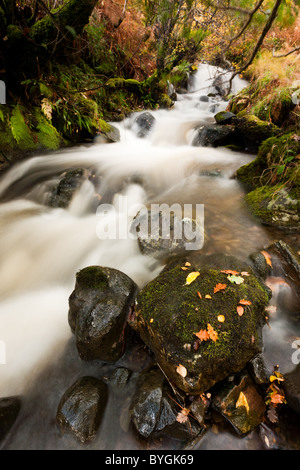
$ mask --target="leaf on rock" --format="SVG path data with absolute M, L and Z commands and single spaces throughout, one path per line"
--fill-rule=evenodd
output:
M 242 316 L 244 312 L 244 308 L 241 306 L 237 306 L 237 312 L 239 316 Z
M 188 421 L 188 409 L 187 411 L 184 407 L 182 411 L 181 411 L 177 414 L 176 421 L 180 423 L 184 423 Z
M 251 301 L 250 301 L 243 299 L 239 301 L 239 304 L 247 306 L 251 305 Z
M 227 285 L 225 284 L 218 283 L 215 287 L 214 289 L 214 293 L 217 293 L 218 291 L 226 289 Z
M 197 337 L 198 339 L 199 337 L 200 341 L 206 341 L 211 338 L 210 337 L 209 334 L 207 330 L 202 330 L 202 328 L 199 332 L 195 333 L 194 333 Z
M 187 374 L 187 370 L 183 365 L 179 364 L 176 369 L 176 372 L 184 378 L 184 376 L 185 378 Z
M 232 283 L 240 284 L 244 282 L 244 278 L 240 276 L 233 275 L 229 275 L 228 274 L 227 279 Z
M 234 270 L 221 270 L 221 272 L 227 274 L 237 275 L 240 273 Z
M 184 285 L 189 285 L 193 282 L 194 282 L 196 278 L 200 275 L 200 272 L 196 271 L 197 272 L 192 272 L 188 275 L 186 279 L 186 284 Z
M 242 392 L 241 391 L 238 399 L 236 403 L 236 408 L 241 407 L 243 407 L 242 406 L 246 408 L 247 413 L 249 413 L 249 405 L 246 397 L 244 393 Z
M 216 341 L 218 339 L 218 335 L 217 333 L 210 324 L 207 324 L 207 331 L 209 335 L 210 339 L 213 339 L 211 340 Z
M 268 265 L 272 268 L 272 263 L 271 258 L 268 252 L 263 250 L 261 252 L 265 258 L 266 261 Z
M 267 412 L 268 419 L 273 423 L 277 423 L 278 422 L 278 418 L 277 411 L 274 405 L 270 404 L 269 408 Z

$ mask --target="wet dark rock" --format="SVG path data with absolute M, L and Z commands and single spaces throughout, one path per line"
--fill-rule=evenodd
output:
M 259 354 L 249 361 L 248 366 L 248 371 L 250 375 L 256 384 L 260 385 L 267 384 L 269 383 L 269 379 L 272 373 L 267 367 L 266 365 L 262 354 Z
M 209 102 L 209 97 L 205 95 L 201 95 L 203 96 L 200 96 L 199 101 L 202 102 Z
M 18 397 L 4 397 L 0 399 L 0 443 L 6 437 L 16 420 L 18 416 L 19 412 L 21 408 L 21 399 Z
M 138 129 L 137 135 L 139 138 L 143 138 L 147 136 L 152 128 L 155 122 L 155 117 L 149 112 L 140 113 L 133 123 L 137 125 L 139 130 Z
M 224 125 L 231 124 L 234 117 L 236 117 L 236 115 L 228 111 L 221 111 L 214 116 L 214 117 L 217 124 Z
M 300 414 L 300 356 L 299 341 L 296 345 L 295 351 L 293 349 L 294 357 L 294 361 L 297 365 L 292 372 L 284 375 L 284 382 L 282 382 L 283 389 L 285 393 L 285 398 L 286 396 L 288 406 L 292 409 L 297 413 Z
M 160 370 L 156 369 L 150 371 L 146 371 L 141 374 L 138 381 L 136 391 L 131 405 L 132 421 L 138 433 L 144 438 L 155 437 L 161 434 L 180 439 L 192 439 L 198 435 L 201 430 L 201 427 L 194 418 L 190 418 L 181 424 L 177 419 L 178 415 L 182 408 L 171 397 L 172 391 L 168 386 L 164 377 Z
M 194 254 L 168 263 L 162 272 L 152 281 L 144 287 L 138 295 L 135 308 L 135 315 L 130 318 L 130 325 L 138 332 L 145 343 L 154 354 L 157 361 L 168 378 L 180 389 L 190 394 L 200 394 L 228 376 L 243 369 L 247 362 L 262 350 L 262 340 L 263 312 L 269 301 L 270 293 L 255 276 L 249 265 L 233 257 L 219 254 L 207 256 L 199 254 Z M 218 336 L 217 340 L 198 341 L 194 333 L 207 329 L 210 324 Z M 228 281 L 227 274 L 220 272 L 227 269 L 249 272 L 249 276 L 239 277 L 240 284 Z M 245 315 L 240 316 L 236 313 L 240 298 L 251 301 L 251 309 L 246 309 Z M 201 273 L 190 285 L 186 284 L 188 273 L 197 271 Z M 214 288 L 219 283 L 228 285 L 225 289 L 214 294 Z M 224 322 L 218 322 L 219 314 L 226 316 Z M 190 263 L 188 270 L 183 270 L 186 262 Z M 197 292 L 201 293 L 201 300 Z M 212 298 L 205 298 L 208 294 Z
M 235 382 L 225 384 L 221 391 L 216 394 L 212 401 L 212 407 L 223 415 L 233 426 L 238 433 L 242 435 L 246 434 L 255 429 L 263 420 L 266 409 L 266 406 L 263 398 L 259 391 L 247 373 L 243 373 Z
M 225 80 L 224 82 L 222 78 L 219 74 L 214 80 L 212 84 L 215 89 L 216 89 L 218 94 L 222 97 L 224 97 L 227 95 L 228 91 L 228 82 L 226 86 Z
M 271 265 L 267 264 L 265 256 L 260 252 L 254 252 L 249 255 L 249 258 L 252 263 L 253 268 L 257 275 L 263 279 L 264 281 L 270 275 L 272 270 Z
M 203 227 L 200 220 L 198 221 L 182 216 L 182 209 L 181 205 L 177 214 L 169 211 L 165 212 L 161 209 L 141 210 L 133 220 L 130 230 L 133 235 L 137 237 L 139 247 L 141 252 L 146 255 L 150 255 L 159 258 L 172 254 L 181 254 L 190 249 L 196 250 L 202 248 L 204 239 Z
M 83 443 L 94 439 L 95 437 L 105 410 L 108 396 L 107 389 L 107 385 L 97 378 L 91 377 L 82 377 L 75 382 L 64 394 L 61 399 L 57 410 L 56 421 L 62 433 L 68 431 Z
M 83 168 L 78 168 L 67 171 L 63 177 L 60 181 L 57 187 L 53 189 L 48 203 L 50 207 L 63 208 L 67 208 L 69 205 L 74 195 L 84 182 L 89 179 L 90 175 L 89 171 Z
M 124 339 L 123 335 L 128 316 L 132 308 L 137 290 L 136 284 L 125 274 L 115 269 L 97 266 L 90 266 L 79 271 L 76 275 L 76 281 L 74 290 L 69 298 L 69 313 L 68 318 L 71 329 L 75 335 L 77 348 L 80 357 L 85 360 L 99 359 L 110 362 L 114 362 L 120 358 L 123 353 L 124 345 Z
M 192 146 L 216 147 L 229 145 L 235 143 L 235 130 L 233 126 L 220 126 L 217 124 L 209 126 L 202 126 L 198 129 L 196 134 L 192 142 Z

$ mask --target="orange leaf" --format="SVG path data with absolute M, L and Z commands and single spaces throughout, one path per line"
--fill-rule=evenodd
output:
M 198 290 L 197 294 L 200 299 L 202 299 L 202 296 L 200 292 Z
M 209 335 L 210 339 L 213 339 L 211 340 L 216 341 L 218 339 L 218 335 L 217 333 L 210 324 L 207 324 L 207 331 Z
M 221 272 L 227 274 L 238 275 L 239 273 L 239 272 L 232 270 L 221 270 Z
M 268 265 L 272 268 L 272 263 L 271 258 L 268 252 L 264 251 L 261 251 L 261 252 L 265 258 Z
M 215 287 L 214 289 L 214 293 L 216 293 L 221 290 L 223 290 L 228 286 L 225 284 L 218 283 Z
M 276 394 L 272 394 L 271 399 L 271 403 L 276 404 L 278 404 L 285 403 L 285 399 L 284 395 L 278 394 L 280 393 L 274 393 Z
M 250 301 L 243 299 L 239 301 L 239 304 L 244 305 L 248 305 L 246 306 L 251 305 L 251 301 Z
M 210 336 L 207 330 L 201 330 L 197 333 L 193 333 L 202 341 L 207 341 L 210 337 Z
M 237 306 L 237 312 L 239 316 L 242 316 L 244 312 L 244 308 L 241 306 Z

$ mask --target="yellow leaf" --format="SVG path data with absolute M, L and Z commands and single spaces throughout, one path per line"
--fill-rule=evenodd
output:
M 179 364 L 176 369 L 176 372 L 184 378 L 184 376 L 185 378 L 187 374 L 187 370 L 183 365 Z
M 191 265 L 191 263 L 190 262 L 187 262 L 186 261 L 185 266 L 190 267 Z
M 200 274 L 200 272 L 196 271 L 197 272 L 192 272 L 188 275 L 186 279 L 186 284 L 184 285 L 188 285 L 192 283 Z
M 211 299 L 213 298 L 209 295 L 205 295 L 205 298 L 207 299 Z
M 241 407 L 243 407 L 242 406 L 246 408 L 247 413 L 249 413 L 249 407 L 246 396 L 245 396 L 243 392 L 240 392 L 239 398 L 238 399 L 236 403 L 236 408 Z
M 223 315 L 218 315 L 218 317 L 217 318 L 219 322 L 223 323 L 225 320 L 225 316 Z

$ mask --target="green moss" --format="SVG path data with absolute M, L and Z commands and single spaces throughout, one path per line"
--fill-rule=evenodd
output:
M 76 275 L 76 281 L 78 285 L 83 288 L 100 289 L 108 286 L 108 278 L 106 273 L 98 266 L 90 266 L 79 271 Z
M 35 115 L 37 119 L 36 129 L 37 131 L 38 146 L 44 149 L 53 150 L 58 150 L 61 144 L 61 137 L 57 131 L 40 112 L 36 112 Z
M 36 147 L 31 133 L 25 121 L 24 117 L 22 113 L 19 104 L 13 110 L 10 120 L 11 132 L 20 149 L 25 150 L 32 150 Z

